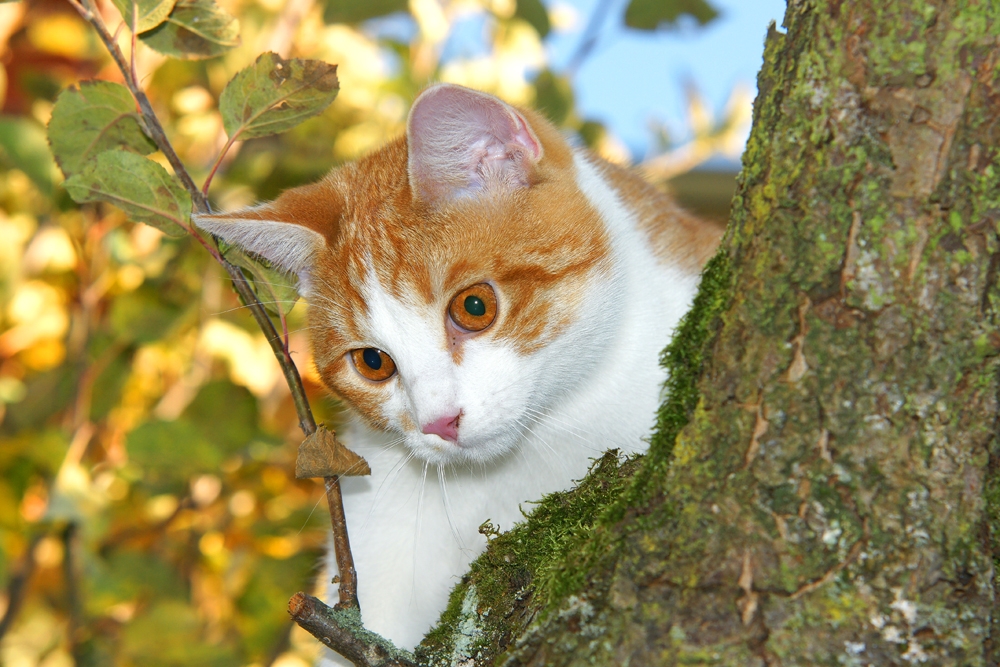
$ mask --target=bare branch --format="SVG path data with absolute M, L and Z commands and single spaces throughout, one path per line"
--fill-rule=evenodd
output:
M 334 549 L 339 571 L 339 584 L 338 588 L 339 600 L 338 608 L 349 608 L 358 609 L 356 573 L 350 548 L 340 485 L 337 477 L 324 477 L 333 533 L 343 537 L 334 540 Z
M 384 638 L 365 629 L 361 622 L 360 611 L 355 608 L 333 609 L 315 597 L 299 592 L 290 599 L 288 611 L 294 621 L 330 648 L 348 659 L 357 667 L 416 667 L 415 657 L 408 652 L 397 648 Z

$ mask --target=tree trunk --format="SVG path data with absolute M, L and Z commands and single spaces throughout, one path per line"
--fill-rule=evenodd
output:
M 427 664 L 583 665 L 754 664 L 996 664 L 994 609 L 994 531 L 1000 490 L 991 472 L 1000 459 L 996 438 L 1000 333 L 997 326 L 1000 201 L 1000 2 L 989 0 L 843 2 L 839 0 L 800 0 L 787 7 L 785 35 L 772 28 L 768 35 L 752 132 L 724 246 L 708 267 L 696 305 L 665 355 L 672 385 L 648 456 L 635 462 L 605 457 L 579 489 L 541 502 L 527 523 L 494 539 L 417 655 Z

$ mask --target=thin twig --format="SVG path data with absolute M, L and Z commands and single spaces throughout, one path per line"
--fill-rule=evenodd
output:
M 383 638 L 362 628 L 358 609 L 333 609 L 315 597 L 299 592 L 294 595 L 289 602 L 288 612 L 295 622 L 330 648 L 348 659 L 357 667 L 417 667 L 412 654 L 397 648 Z
M 39 533 L 32 538 L 25 553 L 24 559 L 17 571 L 12 574 L 7 587 L 7 607 L 0 622 L 0 639 L 2 639 L 11 626 L 19 611 L 28 589 L 28 583 L 36 567 L 35 551 L 40 541 L 45 537 L 45 533 Z
M 339 583 L 338 587 L 339 603 L 335 606 L 339 609 L 348 608 L 358 609 L 356 574 L 350 549 L 346 523 L 346 517 L 344 513 L 341 488 L 337 477 L 326 477 L 325 482 L 326 492 L 333 530 L 334 534 L 343 534 L 343 540 L 334 540 L 334 549 L 338 567 Z

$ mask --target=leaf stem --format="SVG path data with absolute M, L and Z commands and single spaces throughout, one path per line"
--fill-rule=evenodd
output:
M 233 137 L 229 137 L 226 143 L 221 150 L 206 179 L 202 187 L 202 192 L 206 197 L 211 183 L 217 171 L 220 167 L 226 155 L 237 139 L 239 132 L 237 132 Z

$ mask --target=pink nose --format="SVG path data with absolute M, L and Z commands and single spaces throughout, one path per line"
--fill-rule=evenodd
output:
M 435 434 L 448 441 L 457 442 L 457 433 L 461 412 L 457 414 L 444 416 L 423 426 L 422 432 L 426 434 Z

